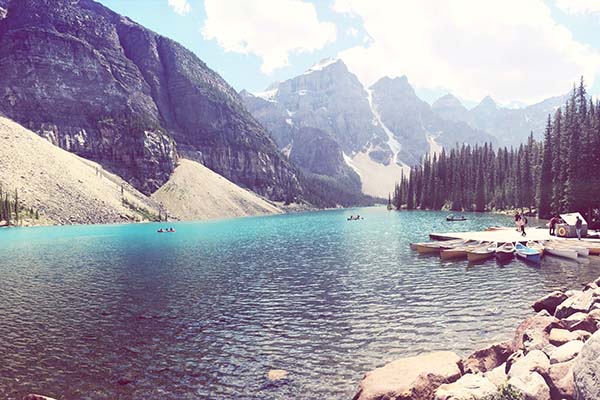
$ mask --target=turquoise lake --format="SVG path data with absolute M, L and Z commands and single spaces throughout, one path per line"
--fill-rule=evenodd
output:
M 501 266 L 493 260 L 470 267 L 466 261 L 443 262 L 437 257 L 421 256 L 409 249 L 409 242 L 426 240 L 430 232 L 482 229 L 490 225 L 511 224 L 511 217 L 492 214 L 466 213 L 468 222 L 445 222 L 446 212 L 393 212 L 377 207 L 193 223 L 44 227 L 0 230 L 0 399 L 19 399 L 31 391 L 62 399 L 351 399 L 363 373 L 394 359 L 426 351 L 448 349 L 466 355 L 479 346 L 510 338 L 520 320 L 532 314 L 530 303 L 555 288 L 573 288 L 600 275 L 600 263 L 595 257 L 580 263 L 546 258 L 538 269 L 517 261 Z M 288 370 L 290 379 L 272 384 L 264 376 L 272 368 Z M 156 234 L 160 226 L 174 226 L 176 234 Z M 362 214 L 364 221 L 346 221 L 348 215 Z

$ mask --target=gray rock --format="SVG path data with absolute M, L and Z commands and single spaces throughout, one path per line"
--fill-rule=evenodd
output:
M 523 400 L 550 400 L 550 390 L 542 375 L 537 372 L 530 372 L 517 377 L 509 378 L 508 384 L 512 386 L 523 395 Z
M 586 291 L 575 291 L 573 295 L 568 298 L 559 305 L 557 307 L 554 315 L 556 318 L 563 319 L 567 318 L 572 315 L 580 312 L 584 313 L 588 313 L 591 309 L 595 301 L 592 290 L 588 290 Z
M 575 340 L 566 343 L 558 347 L 549 355 L 551 364 L 562 363 L 569 361 L 575 358 L 580 352 L 584 345 L 584 342 L 579 340 Z
M 510 368 L 508 372 L 509 378 L 517 377 L 521 377 L 532 372 L 536 372 L 542 374 L 542 375 L 547 373 L 550 366 L 550 362 L 546 354 L 539 350 L 533 350 L 523 357 L 517 360 Z
M 435 390 L 443 384 L 455 382 L 461 375 L 460 365 L 461 361 L 460 357 L 454 353 L 445 351 L 429 353 L 397 360 L 389 363 L 366 374 L 360 384 L 359 389 L 353 400 L 382 400 L 393 399 L 430 400 L 434 395 Z
M 513 352 L 512 345 L 509 343 L 504 342 L 502 343 L 497 343 L 477 351 L 470 355 L 463 363 L 463 368 L 466 373 L 486 372 L 493 369 L 506 362 L 508 358 Z
M 496 386 L 489 380 L 481 374 L 465 374 L 455 382 L 441 385 L 435 392 L 435 400 L 463 400 L 482 399 L 494 395 L 497 391 Z
M 555 312 L 557 306 L 567 299 L 567 296 L 561 291 L 555 291 L 537 300 L 532 306 L 533 310 L 537 312 L 544 310 L 548 311 L 552 316 Z
M 582 400 L 593 400 L 600 399 L 600 330 L 592 335 L 590 339 L 586 342 L 578 356 L 573 362 L 573 372 L 576 395 L 577 399 Z

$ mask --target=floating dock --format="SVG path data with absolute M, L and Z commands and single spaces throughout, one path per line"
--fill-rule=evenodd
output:
M 530 240 L 537 241 L 554 240 L 577 241 L 577 239 L 568 239 L 549 235 L 549 229 L 533 228 L 526 230 L 526 236 L 522 236 L 520 232 L 517 232 L 515 228 L 504 228 L 486 231 L 459 232 L 441 233 L 432 233 L 429 235 L 432 240 L 446 240 L 457 239 L 482 241 L 502 243 L 511 242 L 519 242 L 523 243 Z M 582 241 L 591 242 L 597 244 L 600 240 L 582 239 Z

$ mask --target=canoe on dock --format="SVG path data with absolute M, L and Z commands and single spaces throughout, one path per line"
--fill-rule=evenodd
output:
M 442 250 L 451 248 L 465 243 L 466 241 L 462 239 L 453 239 L 455 240 L 450 240 L 430 242 L 411 243 L 411 249 L 417 250 L 418 254 L 437 254 Z
M 538 250 L 524 245 L 520 243 L 516 243 L 515 247 L 515 251 L 516 255 L 525 261 L 534 264 L 539 265 L 541 262 L 541 252 Z

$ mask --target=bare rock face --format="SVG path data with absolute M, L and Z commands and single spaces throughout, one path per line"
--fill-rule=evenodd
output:
M 455 382 L 461 376 L 460 357 L 452 352 L 443 351 L 431 353 L 400 359 L 387 364 L 366 374 L 361 383 L 354 400 L 385 400 L 389 399 L 404 400 L 430 400 L 434 395 L 435 390 L 443 384 Z
M 498 343 L 477 351 L 470 355 L 464 362 L 464 369 L 465 373 L 487 372 L 505 363 L 513 351 L 511 343 Z
M 596 332 L 585 344 L 577 358 L 573 362 L 573 372 L 576 398 L 582 400 L 600 399 L 600 332 Z
M 551 400 L 550 390 L 543 377 L 537 372 L 532 372 L 527 374 L 522 375 L 509 379 L 508 384 L 515 388 L 519 392 L 523 395 L 524 400 Z
M 299 189 L 293 170 L 280 154 L 266 132 L 243 107 L 237 93 L 219 76 L 193 54 L 178 43 L 158 35 L 91 0 L 21 0 L 8 2 L 8 13 L 0 24 L 0 112 L 68 150 L 101 163 L 147 193 L 153 192 L 168 179 L 176 164 L 178 153 L 195 160 L 233 181 L 268 197 L 278 200 Z
M 559 305 L 568 297 L 561 291 L 555 291 L 537 300 L 532 306 L 535 312 L 539 312 L 543 310 L 547 311 L 552 315 L 554 314 L 557 307 Z

